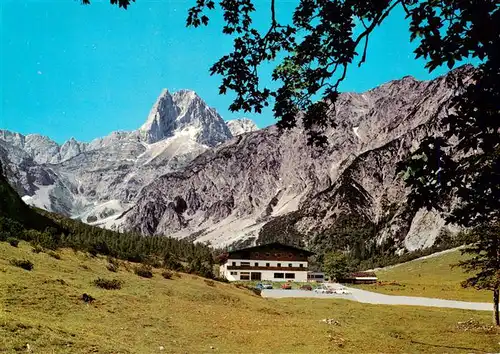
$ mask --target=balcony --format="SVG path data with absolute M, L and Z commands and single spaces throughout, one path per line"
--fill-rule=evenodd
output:
M 235 270 L 256 271 L 306 271 L 309 269 L 306 267 L 283 267 L 271 266 L 267 267 L 265 266 L 232 266 L 228 265 L 226 270 Z

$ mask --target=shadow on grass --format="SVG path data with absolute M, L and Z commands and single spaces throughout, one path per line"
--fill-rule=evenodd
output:
M 454 349 L 465 350 L 469 351 L 485 353 L 489 353 L 489 351 L 485 351 L 477 348 L 468 347 L 456 346 L 446 345 L 427 343 L 423 342 L 414 340 L 409 341 L 413 344 L 417 344 L 422 345 L 429 346 L 437 348 L 443 348 Z

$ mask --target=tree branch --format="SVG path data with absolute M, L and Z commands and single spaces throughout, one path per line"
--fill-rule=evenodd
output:
M 276 23 L 275 4 L 275 0 L 271 0 L 271 9 L 272 23 L 272 27 L 275 27 L 277 22 Z
M 362 57 L 358 64 L 358 68 L 359 67 L 365 62 L 366 58 L 367 51 L 368 45 L 369 35 L 366 35 L 365 39 L 365 43 Z

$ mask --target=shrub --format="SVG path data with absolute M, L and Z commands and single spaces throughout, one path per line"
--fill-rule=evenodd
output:
M 231 282 L 227 279 L 222 277 L 215 277 L 214 280 L 218 282 L 226 283 L 230 283 Z
M 9 262 L 13 265 L 24 269 L 30 271 L 33 269 L 34 265 L 31 261 L 27 260 L 23 260 L 13 259 Z
M 10 238 L 7 238 L 7 242 L 12 246 L 14 247 L 18 247 L 19 241 L 18 239 L 12 237 L 8 237 Z
M 160 259 L 156 257 L 152 256 L 148 256 L 144 259 L 143 263 L 152 267 L 158 268 L 162 266 L 162 263 Z
M 209 286 L 214 287 L 215 285 L 214 281 L 210 280 L 206 280 L 206 279 L 204 280 L 205 284 L 207 284 Z
M 255 295 L 260 296 L 261 296 L 261 289 L 253 288 L 254 289 L 250 289 L 254 292 Z
M 183 271 L 183 266 L 174 256 L 169 253 L 166 253 L 165 257 L 164 255 L 163 267 L 174 271 Z
M 61 256 L 57 253 L 53 251 L 52 251 L 48 252 L 48 254 L 49 256 L 58 260 L 62 259 L 61 258 Z
M 143 264 L 144 265 L 138 266 L 140 267 L 135 267 L 134 272 L 136 274 L 141 277 L 147 278 L 151 278 L 153 277 L 152 268 L 151 266 Z
M 111 252 L 106 242 L 96 242 L 98 243 L 93 243 L 87 247 L 87 251 L 89 252 L 91 256 L 95 257 L 99 254 L 107 255 Z
M 91 303 L 96 300 L 95 299 L 95 298 L 90 295 L 86 293 L 85 293 L 81 296 L 81 300 L 82 300 L 86 303 Z
M 45 284 L 51 284 L 55 283 L 60 285 L 67 286 L 68 284 L 67 282 L 62 279 L 58 278 L 56 279 L 48 279 L 42 282 Z
M 166 279 L 172 279 L 173 275 L 173 272 L 167 270 L 162 272 L 162 276 Z
M 42 247 L 39 245 L 35 245 L 32 250 L 32 252 L 37 254 L 42 252 L 44 251 L 43 247 Z
M 98 278 L 93 281 L 94 285 L 100 288 L 102 288 L 108 290 L 114 290 L 121 289 L 122 285 L 121 281 L 117 279 L 110 279 Z
M 11 234 L 8 231 L 0 230 L 0 241 L 6 241 L 10 236 L 11 238 Z
M 38 244 L 45 248 L 54 250 L 57 249 L 60 244 L 60 236 L 51 234 L 54 231 L 47 230 L 44 232 L 39 231 L 30 229 L 31 230 L 25 230 L 23 234 L 24 235 L 24 239 L 29 241 L 34 244 Z

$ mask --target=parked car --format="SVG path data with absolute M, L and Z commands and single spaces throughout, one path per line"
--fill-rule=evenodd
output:
M 271 284 L 269 284 L 257 283 L 255 287 L 255 288 L 260 290 L 269 289 L 273 289 L 273 285 Z
M 337 294 L 349 294 L 351 293 L 347 288 L 343 287 L 339 288 L 338 288 L 334 290 L 334 293 Z
M 323 286 L 318 287 L 313 290 L 315 293 L 326 294 L 332 294 L 333 292 L 333 290 L 328 287 L 323 285 Z
M 303 285 L 299 288 L 302 290 L 312 291 L 310 290 L 312 290 L 312 286 L 307 284 Z
M 281 288 L 284 289 L 288 290 L 292 289 L 292 285 L 289 283 L 286 283 L 282 284 Z

